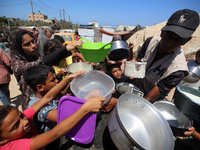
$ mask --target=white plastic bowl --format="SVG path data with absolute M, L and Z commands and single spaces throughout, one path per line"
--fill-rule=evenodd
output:
M 73 92 L 75 96 L 86 100 L 91 97 L 101 96 L 106 98 L 106 102 L 105 100 L 103 104 L 104 104 L 110 100 L 111 96 L 115 86 L 115 82 L 114 81 L 111 77 L 104 73 L 100 71 L 96 70 L 93 70 L 86 72 L 72 80 L 72 82 L 70 86 L 71 91 Z

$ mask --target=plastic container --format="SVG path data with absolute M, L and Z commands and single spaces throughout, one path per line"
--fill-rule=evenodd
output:
M 80 98 L 87 99 L 91 97 L 101 96 L 106 98 L 106 102 L 105 100 L 103 104 L 105 104 L 110 99 L 115 86 L 115 82 L 114 81 L 111 77 L 104 73 L 100 71 L 96 70 L 91 70 L 79 76 L 72 80 L 72 82 L 70 86 L 71 90 L 74 94 L 75 96 Z
M 126 61 L 125 64 L 124 74 L 127 76 L 135 78 L 142 78 L 145 76 L 146 68 L 146 64 L 148 63 L 144 62 L 136 62 Z
M 97 117 L 96 113 L 93 113 L 91 112 L 87 114 L 70 130 L 66 135 L 65 133 L 66 138 L 67 138 L 79 143 L 86 144 L 90 143 L 93 140 L 95 132 L 96 122 L 96 117 Z M 71 96 L 67 95 L 65 96 L 64 96 L 59 100 L 57 117 L 57 121 L 58 123 L 60 122 L 74 113 L 84 104 L 86 100 Z
M 86 41 L 86 43 L 82 43 L 82 47 L 77 46 L 79 50 L 83 56 L 86 61 L 90 62 L 94 62 L 94 63 L 103 61 L 106 57 L 112 46 L 112 43 L 95 43 L 95 42 L 93 43 L 84 38 L 80 38 L 79 41 Z
M 75 62 L 77 63 L 73 63 L 67 66 L 67 69 L 69 73 L 73 73 L 77 71 L 83 70 L 84 71 L 88 71 L 93 70 L 93 66 L 91 64 L 83 62 Z

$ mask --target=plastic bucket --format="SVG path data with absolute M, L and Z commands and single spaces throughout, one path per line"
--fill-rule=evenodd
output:
M 79 41 L 83 41 L 82 40 L 86 41 L 86 43 L 83 43 L 81 47 L 77 46 L 77 47 L 83 56 L 86 61 L 90 62 L 94 62 L 94 63 L 103 61 L 106 57 L 112 46 L 112 43 L 95 43 L 95 42 L 93 43 L 84 38 L 80 38 Z

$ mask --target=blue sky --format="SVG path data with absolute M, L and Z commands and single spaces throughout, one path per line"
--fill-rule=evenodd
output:
M 63 18 L 63 8 L 65 11 L 65 18 L 68 22 L 70 15 L 70 20 L 75 24 L 86 24 L 91 21 L 95 21 L 99 23 L 100 26 L 111 26 L 116 27 L 119 25 L 126 25 L 135 26 L 138 24 L 142 26 L 151 26 L 165 21 L 176 11 L 182 9 L 192 9 L 196 11 L 200 14 L 200 0 L 102 0 L 98 1 L 92 0 L 32 0 L 33 4 L 33 9 L 36 14 L 40 10 L 41 13 L 47 15 L 49 19 L 53 19 L 55 17 L 60 21 L 60 9 L 62 20 Z M 30 0 L 0 0 L 0 16 L 13 17 L 28 20 L 27 14 L 32 14 Z

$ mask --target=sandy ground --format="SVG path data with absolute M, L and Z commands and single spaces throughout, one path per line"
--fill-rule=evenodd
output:
M 16 79 L 14 75 L 11 75 L 11 81 L 9 85 L 10 93 L 10 99 L 12 103 L 16 104 L 16 105 L 20 111 L 21 109 L 20 101 L 21 97 L 21 92 L 19 91 Z M 0 105 L 3 105 L 1 101 L 0 100 Z

